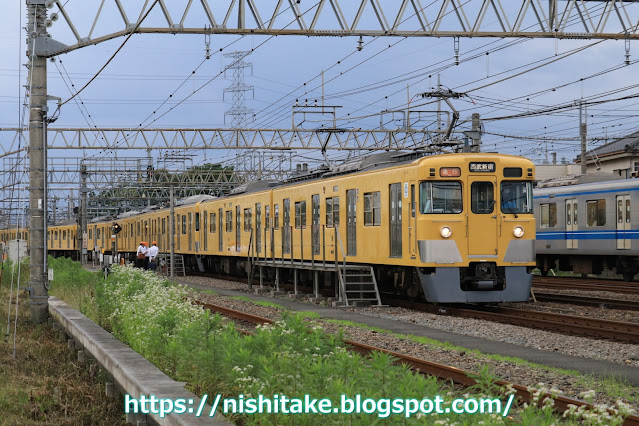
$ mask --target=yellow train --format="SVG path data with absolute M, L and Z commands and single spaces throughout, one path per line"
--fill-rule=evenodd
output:
M 387 152 L 334 168 L 303 172 L 285 182 L 257 182 L 237 189 L 229 196 L 180 205 L 174 208 L 174 235 L 175 253 L 183 254 L 187 265 L 230 274 L 245 274 L 252 263 L 260 263 L 268 275 L 281 268 L 268 268 L 270 260 L 273 265 L 342 263 L 372 266 L 380 288 L 439 303 L 524 301 L 528 299 L 535 264 L 532 183 L 536 176 L 531 160 L 515 156 L 481 153 L 442 154 L 418 158 L 414 155 Z M 113 227 L 116 222 L 122 229 L 117 236 L 117 251 L 133 258 L 140 241 L 157 241 L 161 252 L 168 252 L 171 237 L 169 233 L 170 209 L 164 208 L 145 212 L 130 212 L 115 219 L 89 224 L 86 240 L 87 251 L 111 252 Z M 70 254 L 76 247 L 77 226 L 49 226 L 49 253 Z M 335 273 L 323 272 L 322 284 L 334 288 Z M 313 272 L 301 272 L 308 279 Z

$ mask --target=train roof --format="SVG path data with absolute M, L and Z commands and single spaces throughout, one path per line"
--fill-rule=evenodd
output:
M 639 180 L 635 179 L 619 179 L 618 175 L 606 173 L 601 176 L 591 176 L 587 179 L 577 180 L 573 178 L 574 183 L 566 183 L 562 185 L 559 184 L 555 185 L 537 186 L 534 190 L 534 194 L 535 198 L 540 198 L 552 194 L 567 194 L 579 192 L 595 192 L 619 189 L 634 188 L 639 187 Z M 570 181 L 567 176 L 565 181 Z M 616 179 L 610 179 L 613 175 Z M 596 173 L 590 175 L 599 175 Z

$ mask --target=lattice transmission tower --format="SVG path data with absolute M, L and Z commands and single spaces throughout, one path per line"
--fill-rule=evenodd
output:
M 246 92 L 252 92 L 254 97 L 254 87 L 246 84 L 244 79 L 245 69 L 250 68 L 252 74 L 252 63 L 243 60 L 252 52 L 248 51 L 237 51 L 223 55 L 232 60 L 226 69 L 225 73 L 231 70 L 233 77 L 232 85 L 224 89 L 224 99 L 229 92 L 232 98 L 232 107 L 225 112 L 225 124 L 227 124 L 227 117 L 229 117 L 231 128 L 239 128 L 253 117 L 253 110 L 245 107 Z

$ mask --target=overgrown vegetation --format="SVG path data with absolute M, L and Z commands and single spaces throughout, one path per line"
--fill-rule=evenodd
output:
M 193 305 L 187 299 L 187 289 L 171 285 L 154 274 L 128 267 L 116 267 L 107 281 L 82 279 L 86 296 L 74 298 L 83 303 L 85 312 L 177 380 L 186 381 L 194 392 L 201 394 L 248 397 L 283 395 L 296 399 L 307 394 L 314 398 L 330 398 L 335 407 L 342 394 L 352 396 L 359 394 L 364 398 L 433 398 L 438 394 L 450 403 L 454 398 L 490 396 L 504 400 L 512 390 L 494 387 L 494 378 L 489 371 L 479 372 L 477 388 L 461 390 L 444 385 L 433 378 L 414 374 L 403 367 L 394 365 L 391 357 L 381 354 L 365 359 L 346 350 L 342 345 L 340 336 L 331 335 L 303 320 L 302 315 L 287 314 L 273 326 L 260 326 L 252 336 L 246 336 L 237 331 L 233 323 Z M 399 414 L 380 420 L 374 414 L 326 415 L 303 415 L 265 414 L 235 417 L 236 421 L 249 424 L 304 424 L 337 423 L 366 424 L 380 422 L 398 424 L 421 422 L 501 423 L 513 420 L 527 424 L 552 424 L 560 421 L 562 417 L 553 413 L 550 400 L 540 407 L 525 405 L 511 411 L 509 419 L 495 414 L 444 414 L 412 417 L 408 420 Z M 575 410 L 566 414 L 564 421 L 577 424 L 583 421 L 613 423 L 620 423 L 621 419 Z M 53 292 L 64 293 L 65 280 L 56 279 Z M 95 308 L 86 308 L 85 297 L 94 296 Z M 69 283 L 70 289 L 79 284 Z
M 18 265 L 5 261 L 0 286 L 0 321 L 3 337 L 0 342 L 0 425 L 24 425 L 49 424 L 54 425 L 98 424 L 111 425 L 124 424 L 122 399 L 107 399 L 104 394 L 104 383 L 90 376 L 86 366 L 78 364 L 66 345 L 58 340 L 50 325 L 44 324 L 35 326 L 30 323 L 30 316 L 28 293 L 24 291 L 17 291 L 18 281 L 17 277 Z M 28 284 L 28 260 L 20 266 L 20 287 Z M 18 317 L 16 323 L 16 295 L 19 296 Z M 13 279 L 13 291 L 10 298 L 10 287 Z M 7 320 L 9 320 L 9 334 L 7 335 Z M 14 353 L 14 337 L 15 341 L 15 358 Z

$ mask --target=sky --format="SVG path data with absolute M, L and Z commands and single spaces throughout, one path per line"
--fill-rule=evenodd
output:
M 363 48 L 358 50 L 358 37 L 250 36 L 212 35 L 210 39 L 211 59 L 205 59 L 205 35 L 165 35 L 135 34 L 130 39 L 96 79 L 79 95 L 84 107 L 74 100 L 62 107 L 58 120 L 50 127 L 200 128 L 229 128 L 230 122 L 224 113 L 231 108 L 231 94 L 223 91 L 232 84 L 232 71 L 223 72 L 232 60 L 223 54 L 254 49 L 244 60 L 252 65 L 245 69 L 244 80 L 255 89 L 246 93 L 245 107 L 253 110 L 255 117 L 243 125 L 248 128 L 291 128 L 291 107 L 297 102 L 321 102 L 321 74 L 324 70 L 326 105 L 338 105 L 338 127 L 369 129 L 398 127 L 401 123 L 382 110 L 405 110 L 409 98 L 411 110 L 426 110 L 423 120 L 413 125 L 433 127 L 437 104 L 418 95 L 436 89 L 438 80 L 443 88 L 467 94 L 451 101 L 461 115 L 456 131 L 470 130 L 470 114 L 479 113 L 483 121 L 482 150 L 527 156 L 537 163 L 546 162 L 555 151 L 559 160 L 572 162 L 579 150 L 579 100 L 606 100 L 637 94 L 636 80 L 639 51 L 636 42 L 584 40 L 465 38 L 459 39 L 459 65 L 454 65 L 454 42 L 453 38 L 415 37 L 363 37 Z M 25 49 L 25 7 L 19 0 L 4 5 L 0 28 L 0 127 L 17 127 L 20 122 L 25 85 L 27 81 Z M 65 100 L 80 87 L 84 86 L 122 45 L 124 36 L 68 53 L 48 63 L 48 92 Z M 639 98 L 592 105 L 587 110 L 589 149 L 639 129 L 637 117 Z M 90 28 L 99 1 L 68 0 L 63 4 L 82 34 Z M 99 35 L 123 28 L 113 2 L 107 2 L 94 34 Z M 236 152 L 211 151 L 197 153 L 193 163 L 218 162 L 233 164 Z M 62 18 L 48 29 L 54 39 L 70 44 L 73 38 Z M 528 117 L 510 117 L 544 109 L 551 109 L 569 104 L 573 107 Z M 322 156 L 306 152 L 295 156 L 295 161 L 312 162 Z M 186 21 L 193 26 L 203 26 L 206 21 L 195 12 Z M 147 19 L 149 24 L 163 19 L 156 9 Z M 344 160 L 345 153 L 329 152 L 330 161 Z M 49 153 L 51 158 L 72 155 L 66 151 Z M 624 65 L 627 44 L 630 49 L 630 65 Z M 309 128 L 320 127 L 322 121 L 305 123 Z M 143 155 L 147 153 L 126 152 L 117 155 Z M 362 20 L 373 19 L 369 12 Z M 175 103 L 191 96 L 177 107 Z M 443 102 L 442 110 L 450 110 Z M 11 143 L 3 138 L 0 143 Z

